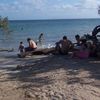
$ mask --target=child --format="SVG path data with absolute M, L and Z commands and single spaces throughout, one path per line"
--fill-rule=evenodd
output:
M 20 41 L 19 49 L 20 53 L 26 52 L 25 51 L 24 46 L 22 41 L 21 43 Z

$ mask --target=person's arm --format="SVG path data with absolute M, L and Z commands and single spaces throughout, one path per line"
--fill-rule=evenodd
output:
M 69 48 L 73 48 L 74 46 L 74 45 L 69 39 L 69 45 L 70 43 Z
M 68 41 L 70 46 L 72 45 L 72 43 L 69 39 Z
M 19 44 L 18 51 L 20 50 L 20 46 Z
M 31 42 L 29 40 L 29 47 L 31 47 Z
M 61 41 L 56 42 L 56 45 L 58 45 L 63 41 L 59 40 Z

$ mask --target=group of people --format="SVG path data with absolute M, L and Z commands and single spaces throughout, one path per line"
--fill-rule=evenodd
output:
M 72 43 L 67 37 L 68 36 L 63 36 L 63 39 L 57 42 L 56 43 L 55 52 L 59 54 L 64 54 L 64 55 L 69 53 L 70 50 L 72 53 L 72 57 L 84 58 L 88 58 L 90 56 L 95 56 L 96 52 L 96 44 L 91 40 L 87 40 L 85 36 L 81 37 L 79 35 L 75 35 L 76 43 Z
M 20 42 L 19 49 L 17 49 L 21 52 L 19 53 L 23 53 L 33 51 L 36 49 L 37 49 L 37 44 L 39 43 L 41 46 L 44 38 L 43 37 L 43 33 L 41 33 L 38 38 L 38 41 L 36 42 L 30 38 L 27 38 L 28 46 L 29 47 L 25 47 L 22 41 Z
M 27 41 L 29 45 L 30 46 L 26 47 L 24 46 L 23 42 L 20 42 L 19 49 L 20 53 L 22 53 L 30 51 L 34 51 L 37 47 L 36 43 L 30 38 L 27 38 Z
M 75 36 L 76 42 L 77 43 L 73 43 L 66 37 L 68 36 L 63 36 L 63 37 L 60 41 L 56 42 L 55 51 L 56 54 L 64 54 L 62 55 L 68 54 L 69 51 L 73 52 L 72 53 L 72 57 L 86 58 L 89 57 L 89 56 L 94 54 L 95 50 L 95 46 L 92 41 L 88 41 L 83 37 L 81 37 L 78 35 Z M 35 51 L 33 50 L 37 49 L 37 43 L 35 42 L 30 38 L 28 38 L 27 41 L 29 45 L 28 47 L 24 47 L 23 42 L 20 42 L 19 48 L 20 52 L 21 53 L 31 51 Z M 39 37 L 39 42 L 41 43 L 43 35 L 43 33 L 41 33 Z

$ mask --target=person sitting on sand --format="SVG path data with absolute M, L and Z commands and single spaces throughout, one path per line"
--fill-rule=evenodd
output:
M 75 42 L 76 46 L 80 46 L 81 44 L 81 40 L 79 35 L 77 35 L 79 34 L 75 35 L 76 43 Z
M 37 47 L 36 43 L 30 38 L 28 38 L 27 41 L 29 45 L 30 46 L 25 48 L 25 52 L 30 51 L 34 51 Z
M 76 43 L 74 43 L 74 47 L 73 51 L 78 51 L 76 50 L 80 49 L 82 41 L 81 40 L 80 35 L 76 34 L 78 35 L 75 35 L 75 37 Z
M 78 50 L 73 51 L 73 53 L 72 57 L 83 58 L 88 58 L 90 54 L 90 45 L 91 44 L 87 43 L 86 39 L 82 38 L 84 39 L 81 39 L 81 43 L 80 48 L 76 49 Z
M 20 42 L 19 49 L 20 53 L 21 53 L 25 52 L 25 48 L 24 47 L 23 42 Z
M 63 39 L 56 43 L 56 48 L 55 46 L 56 52 L 57 52 L 61 54 L 68 54 L 68 52 L 72 46 L 72 42 L 69 40 L 68 40 L 66 36 L 63 36 Z

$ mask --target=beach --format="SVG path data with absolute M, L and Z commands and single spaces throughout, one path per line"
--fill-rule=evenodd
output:
M 94 27 L 100 23 L 100 19 L 73 19 L 67 20 L 69 19 L 64 19 L 62 20 L 14 20 L 9 22 L 10 27 L 11 31 L 9 34 L 5 33 L 2 32 L 4 31 L 0 31 L 0 100 L 100 100 L 100 58 L 90 58 L 84 59 L 72 58 L 71 55 L 54 55 L 50 54 L 46 55 L 36 55 L 30 56 L 23 58 L 18 58 L 17 54 L 18 52 L 18 46 L 21 40 L 25 46 L 26 47 L 28 46 L 27 39 L 27 38 L 31 37 L 36 43 L 38 41 L 38 37 L 42 31 L 44 33 L 44 37 L 43 48 L 49 48 L 55 47 L 55 43 L 60 40 L 61 40 L 64 35 L 68 37 L 74 44 L 75 40 L 75 35 L 78 34 L 83 37 L 83 34 L 91 33 Z
M 100 0 L 0 0 L 0 100 L 100 100 Z
M 20 58 L 18 58 L 15 54 L 11 55 L 11 52 L 10 54 L 3 56 L 3 54 L 0 58 L 0 100 L 100 100 L 100 59 L 98 58 L 94 58 L 82 59 L 72 58 L 68 55 L 45 55 L 37 56 L 33 55 L 32 57 Z

